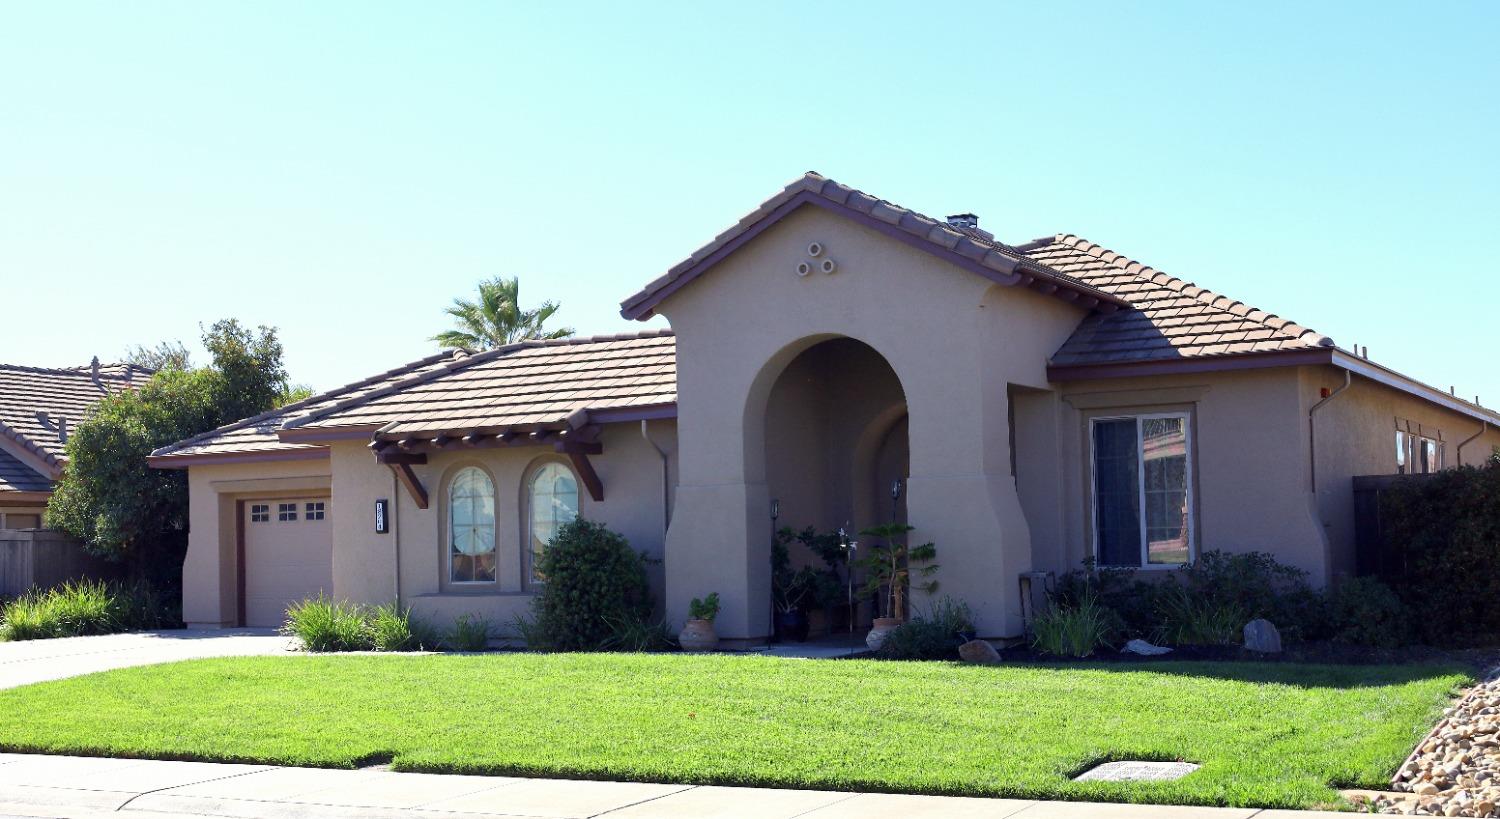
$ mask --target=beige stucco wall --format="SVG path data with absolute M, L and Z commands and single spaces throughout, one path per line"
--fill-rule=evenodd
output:
M 331 481 L 329 460 L 302 460 L 200 465 L 188 469 L 189 503 L 188 548 L 183 567 L 183 619 L 192 627 L 224 627 L 237 625 L 238 612 L 236 546 L 236 505 L 238 501 L 254 498 L 284 496 L 327 496 Z M 331 513 L 336 521 L 341 513 L 335 505 Z
M 333 445 L 333 502 L 341 512 L 334 522 L 334 579 L 336 596 L 358 602 L 381 603 L 395 599 L 398 550 L 401 600 L 412 607 L 415 614 L 445 628 L 459 615 L 472 614 L 488 619 L 498 631 L 504 631 L 516 616 L 528 613 L 534 591 L 523 581 L 522 552 L 525 536 L 522 487 L 531 470 L 545 460 L 567 461 L 547 447 L 494 448 L 430 454 L 428 464 L 412 467 L 430 495 L 429 508 L 421 510 L 388 468 L 377 464 L 363 443 L 353 442 Z M 596 503 L 581 486 L 582 516 L 603 523 L 626 537 L 633 548 L 659 561 L 663 555 L 663 467 L 659 454 L 642 438 L 639 422 L 610 425 L 602 433 L 604 453 L 590 458 L 604 485 L 604 500 Z M 467 464 L 481 467 L 492 477 L 496 490 L 497 581 L 493 587 L 450 587 L 444 581 L 446 566 L 443 499 L 450 476 Z M 651 421 L 651 438 L 671 456 L 675 449 L 675 424 L 671 421 Z M 391 533 L 375 533 L 372 506 L 381 497 L 391 502 Z M 662 586 L 662 566 L 659 562 L 647 568 L 659 597 Z
M 205 465 L 189 469 L 190 515 L 189 547 L 184 566 L 184 619 L 194 626 L 233 626 L 237 620 L 236 502 L 250 498 L 302 495 L 330 496 L 334 597 L 360 603 L 384 603 L 396 599 L 399 551 L 400 599 L 418 615 L 444 628 L 458 615 L 472 614 L 487 618 L 499 633 L 529 607 L 533 591 L 522 584 L 521 551 L 524 534 L 522 480 L 537 463 L 548 459 L 565 460 L 546 447 L 522 447 L 433 454 L 426 465 L 413 467 L 430 495 L 429 509 L 423 510 L 360 440 L 331 445 L 328 460 Z M 675 421 L 659 420 L 648 423 L 651 439 L 667 453 L 671 473 L 664 487 L 662 459 L 642 437 L 639 422 L 611 425 L 603 430 L 604 453 L 591 459 L 604 485 L 604 502 L 594 502 L 581 487 L 583 515 L 621 532 L 635 549 L 661 561 L 665 528 L 663 494 L 675 480 Z M 483 467 L 496 485 L 498 580 L 493 588 L 446 589 L 442 580 L 446 565 L 441 534 L 445 477 L 466 463 Z M 382 535 L 374 531 L 374 503 L 378 498 L 390 501 L 391 531 Z M 647 568 L 659 599 L 664 585 L 660 562 Z
M 730 639 L 755 639 L 769 633 L 768 484 L 764 415 L 771 388 L 789 361 L 820 340 L 843 336 L 866 342 L 885 358 L 900 380 L 909 408 L 910 468 L 907 501 L 915 538 L 938 544 L 941 590 L 967 600 L 975 609 L 982 633 L 997 635 L 1019 631 L 1015 575 L 1030 564 L 1030 535 L 1010 473 L 1005 404 L 1010 383 L 1046 387 L 1044 362 L 1084 317 L 1082 309 L 1031 291 L 1003 287 L 851 221 L 811 208 L 800 209 L 756 238 L 656 308 L 670 320 L 678 338 L 679 429 L 682 457 L 677 513 L 667 541 L 667 602 L 669 616 L 680 622 L 690 598 L 718 590 L 724 603 L 716 629 Z M 815 240 L 838 265 L 838 272 L 798 277 L 793 270 Z
M 1305 421 L 1297 369 L 1285 368 L 1093 381 L 1062 385 L 1057 415 L 1058 462 L 1061 466 L 1061 509 L 1039 502 L 1032 510 L 1034 527 L 1048 529 L 1055 513 L 1060 517 L 1061 549 L 1037 552 L 1037 569 L 1060 572 L 1075 569 L 1093 552 L 1093 533 L 1089 418 L 1186 411 L 1190 417 L 1191 497 L 1195 550 L 1262 551 L 1307 571 L 1313 584 L 1325 583 L 1330 571 L 1326 537 L 1312 503 Z M 1024 483 L 1034 473 L 1051 474 L 1051 452 L 1026 450 L 1017 472 Z
M 1319 409 L 1316 418 L 1318 508 L 1329 532 L 1332 566 L 1335 573 L 1348 573 L 1354 570 L 1354 531 L 1352 477 L 1362 475 L 1389 475 L 1397 471 L 1395 433 L 1398 426 L 1445 442 L 1446 467 L 1483 464 L 1500 444 L 1500 430 L 1487 424 L 1484 434 L 1459 448 L 1460 443 L 1481 432 L 1481 421 L 1387 386 L 1354 375 L 1348 388 Z M 1340 370 L 1330 367 L 1304 368 L 1301 382 L 1302 402 L 1309 407 L 1320 399 L 1322 388 L 1336 390 L 1345 382 Z

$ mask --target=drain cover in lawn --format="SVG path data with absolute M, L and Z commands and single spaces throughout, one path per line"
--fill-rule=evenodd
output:
M 1104 763 L 1088 770 L 1073 779 L 1076 781 L 1162 781 L 1179 779 L 1198 769 L 1199 765 L 1182 762 L 1164 762 L 1128 760 Z

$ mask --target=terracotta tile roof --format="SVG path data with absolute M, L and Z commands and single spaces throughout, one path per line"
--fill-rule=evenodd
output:
M 515 426 L 562 427 L 582 411 L 623 410 L 675 403 L 675 340 L 669 330 L 636 334 L 528 342 L 482 352 L 447 351 L 283 408 L 214 430 L 153 452 L 153 458 L 321 449 L 320 445 L 281 440 L 277 432 L 311 433 L 386 427 L 382 435 L 395 438 L 455 431 L 494 431 Z
M 412 375 L 437 369 L 455 360 L 455 350 L 446 350 L 376 375 L 249 418 L 238 421 L 156 450 L 152 454 L 152 458 L 250 452 L 300 450 L 317 450 L 317 446 L 281 442 L 275 434 L 287 421 L 330 407 L 342 401 L 369 395 Z
M 1055 366 L 1086 365 L 1334 347 L 1332 339 L 1281 318 L 1171 276 L 1078 237 L 1062 234 L 1020 246 L 1019 250 L 1042 263 L 1129 301 L 1135 308 L 1106 315 L 1090 314 L 1051 359 Z
M 853 215 L 896 235 L 972 265 L 971 269 L 1010 283 L 1033 287 L 1105 313 L 1129 305 L 1123 300 L 1084 281 L 1057 270 L 982 231 L 957 227 L 841 184 L 811 171 L 799 178 L 655 280 L 622 302 L 622 316 L 632 319 L 649 318 L 655 305 L 676 289 L 706 270 L 720 251 L 732 250 L 736 242 L 759 231 L 783 209 L 802 199 Z
M 71 368 L 47 368 L 0 364 L 0 434 L 55 467 L 63 464 L 66 432 L 88 417 L 94 404 L 108 394 L 143 384 L 150 374 L 146 369 L 124 365 L 102 365 L 97 381 L 90 366 Z
M 373 394 L 353 397 L 289 422 L 287 428 L 320 429 L 379 424 L 382 438 L 429 437 L 442 433 L 494 433 L 519 427 L 555 428 L 582 423 L 581 413 L 631 409 L 676 403 L 675 336 L 668 330 L 634 334 L 529 342 L 474 354 L 436 370 L 396 382 Z
M 53 487 L 53 481 L 47 477 L 40 474 L 5 451 L 0 449 L 0 493 L 9 492 L 50 492 Z

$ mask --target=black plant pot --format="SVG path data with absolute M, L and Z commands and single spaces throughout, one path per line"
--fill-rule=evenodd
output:
M 804 642 L 808 639 L 810 623 L 806 614 L 798 609 L 790 612 L 778 612 L 775 621 L 775 628 L 777 639 L 783 642 L 790 640 L 798 642 Z

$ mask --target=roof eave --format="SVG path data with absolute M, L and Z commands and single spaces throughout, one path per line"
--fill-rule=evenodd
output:
M 1132 306 L 1128 301 L 1084 284 L 1058 276 L 1037 275 L 1035 271 L 1017 270 L 1020 260 L 961 236 L 950 247 L 930 239 L 932 230 L 941 230 L 942 226 L 907 211 L 878 210 L 888 218 L 877 218 L 875 208 L 865 212 L 836 201 L 804 185 L 794 186 L 768 202 L 770 210 L 758 210 L 729 231 L 734 236 L 710 243 L 657 282 L 622 302 L 621 314 L 625 319 L 644 320 L 654 316 L 657 305 L 722 261 L 745 244 L 804 205 L 812 205 L 846 218 L 1004 286 L 1026 286 L 1076 304 L 1086 309 L 1111 312 Z
M 1352 373 L 1486 423 L 1500 424 L 1500 413 L 1462 399 L 1334 346 L 1312 348 L 1142 361 L 1130 361 L 1101 364 L 1048 365 L 1047 372 L 1048 381 L 1065 382 L 1162 375 L 1220 372 L 1277 367 L 1329 365 L 1348 370 Z
M 155 455 L 146 457 L 149 467 L 160 469 L 184 469 L 192 467 L 219 464 L 239 464 L 288 461 L 325 460 L 329 458 L 329 450 L 325 447 L 306 446 L 302 447 L 283 449 Z

